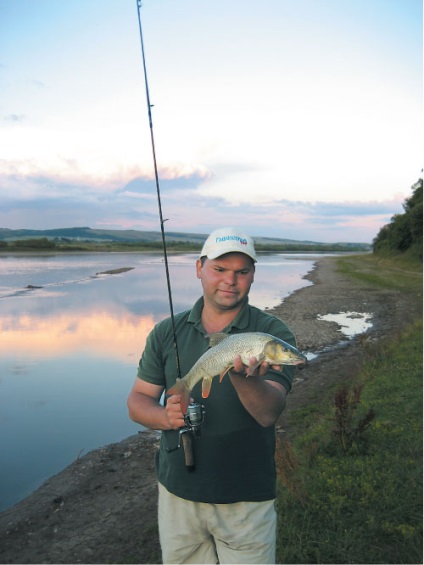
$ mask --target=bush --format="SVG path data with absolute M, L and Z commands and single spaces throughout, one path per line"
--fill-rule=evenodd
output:
M 373 242 L 373 249 L 374 253 L 383 254 L 389 254 L 399 252 L 403 253 L 409 251 L 409 255 L 417 257 L 422 261 L 423 239 L 423 180 L 419 179 L 412 187 L 413 195 L 403 203 L 404 214 L 397 214 L 393 216 L 390 223 L 382 227 Z
M 56 245 L 54 241 L 50 240 L 47 238 L 32 238 L 26 239 L 16 240 L 12 242 L 10 246 L 16 249 L 49 250 L 55 249 Z

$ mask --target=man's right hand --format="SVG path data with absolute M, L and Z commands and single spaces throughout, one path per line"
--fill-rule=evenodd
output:
M 181 408 L 181 395 L 172 395 L 167 398 L 166 407 L 166 413 L 169 424 L 172 429 L 177 430 L 185 426 L 185 423 Z

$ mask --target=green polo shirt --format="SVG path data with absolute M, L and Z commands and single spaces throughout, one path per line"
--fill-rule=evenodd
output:
M 260 501 L 273 499 L 276 495 L 276 480 L 274 459 L 275 439 L 274 426 L 264 428 L 248 413 L 241 403 L 229 378 L 225 376 L 221 384 L 218 378 L 213 379 L 210 395 L 206 400 L 201 397 L 201 382 L 197 383 L 191 393 L 192 398 L 205 406 L 205 416 L 200 438 L 193 438 L 195 470 L 190 474 L 185 467 L 183 448 L 177 450 L 179 431 L 163 431 L 156 461 L 158 480 L 173 494 L 192 501 L 215 503 L 229 503 L 241 501 Z M 176 383 L 177 374 L 171 322 L 169 318 L 157 324 L 149 335 L 139 364 L 138 377 L 147 382 L 169 389 Z M 175 321 L 181 372 L 183 377 L 209 347 L 209 340 L 201 322 L 203 298 L 199 298 L 192 309 L 176 315 Z M 294 335 L 281 320 L 250 305 L 248 301 L 230 325 L 223 330 L 227 333 L 239 333 L 255 331 L 269 333 L 295 346 Z M 281 373 L 270 369 L 265 378 L 281 383 L 289 392 L 296 367 L 286 365 Z

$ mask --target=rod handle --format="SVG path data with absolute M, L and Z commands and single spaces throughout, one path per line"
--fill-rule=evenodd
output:
M 182 442 L 184 451 L 185 463 L 187 470 L 190 472 L 194 471 L 195 467 L 194 455 L 193 450 L 193 439 L 191 431 L 189 431 L 182 434 Z

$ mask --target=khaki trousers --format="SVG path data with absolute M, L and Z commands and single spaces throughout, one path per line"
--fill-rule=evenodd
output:
M 159 531 L 163 563 L 170 564 L 196 563 L 201 564 L 274 564 L 276 557 L 276 521 L 275 500 L 260 502 L 240 502 L 228 504 L 219 504 L 201 503 L 185 500 L 170 493 L 159 483 L 159 502 L 158 513 Z

